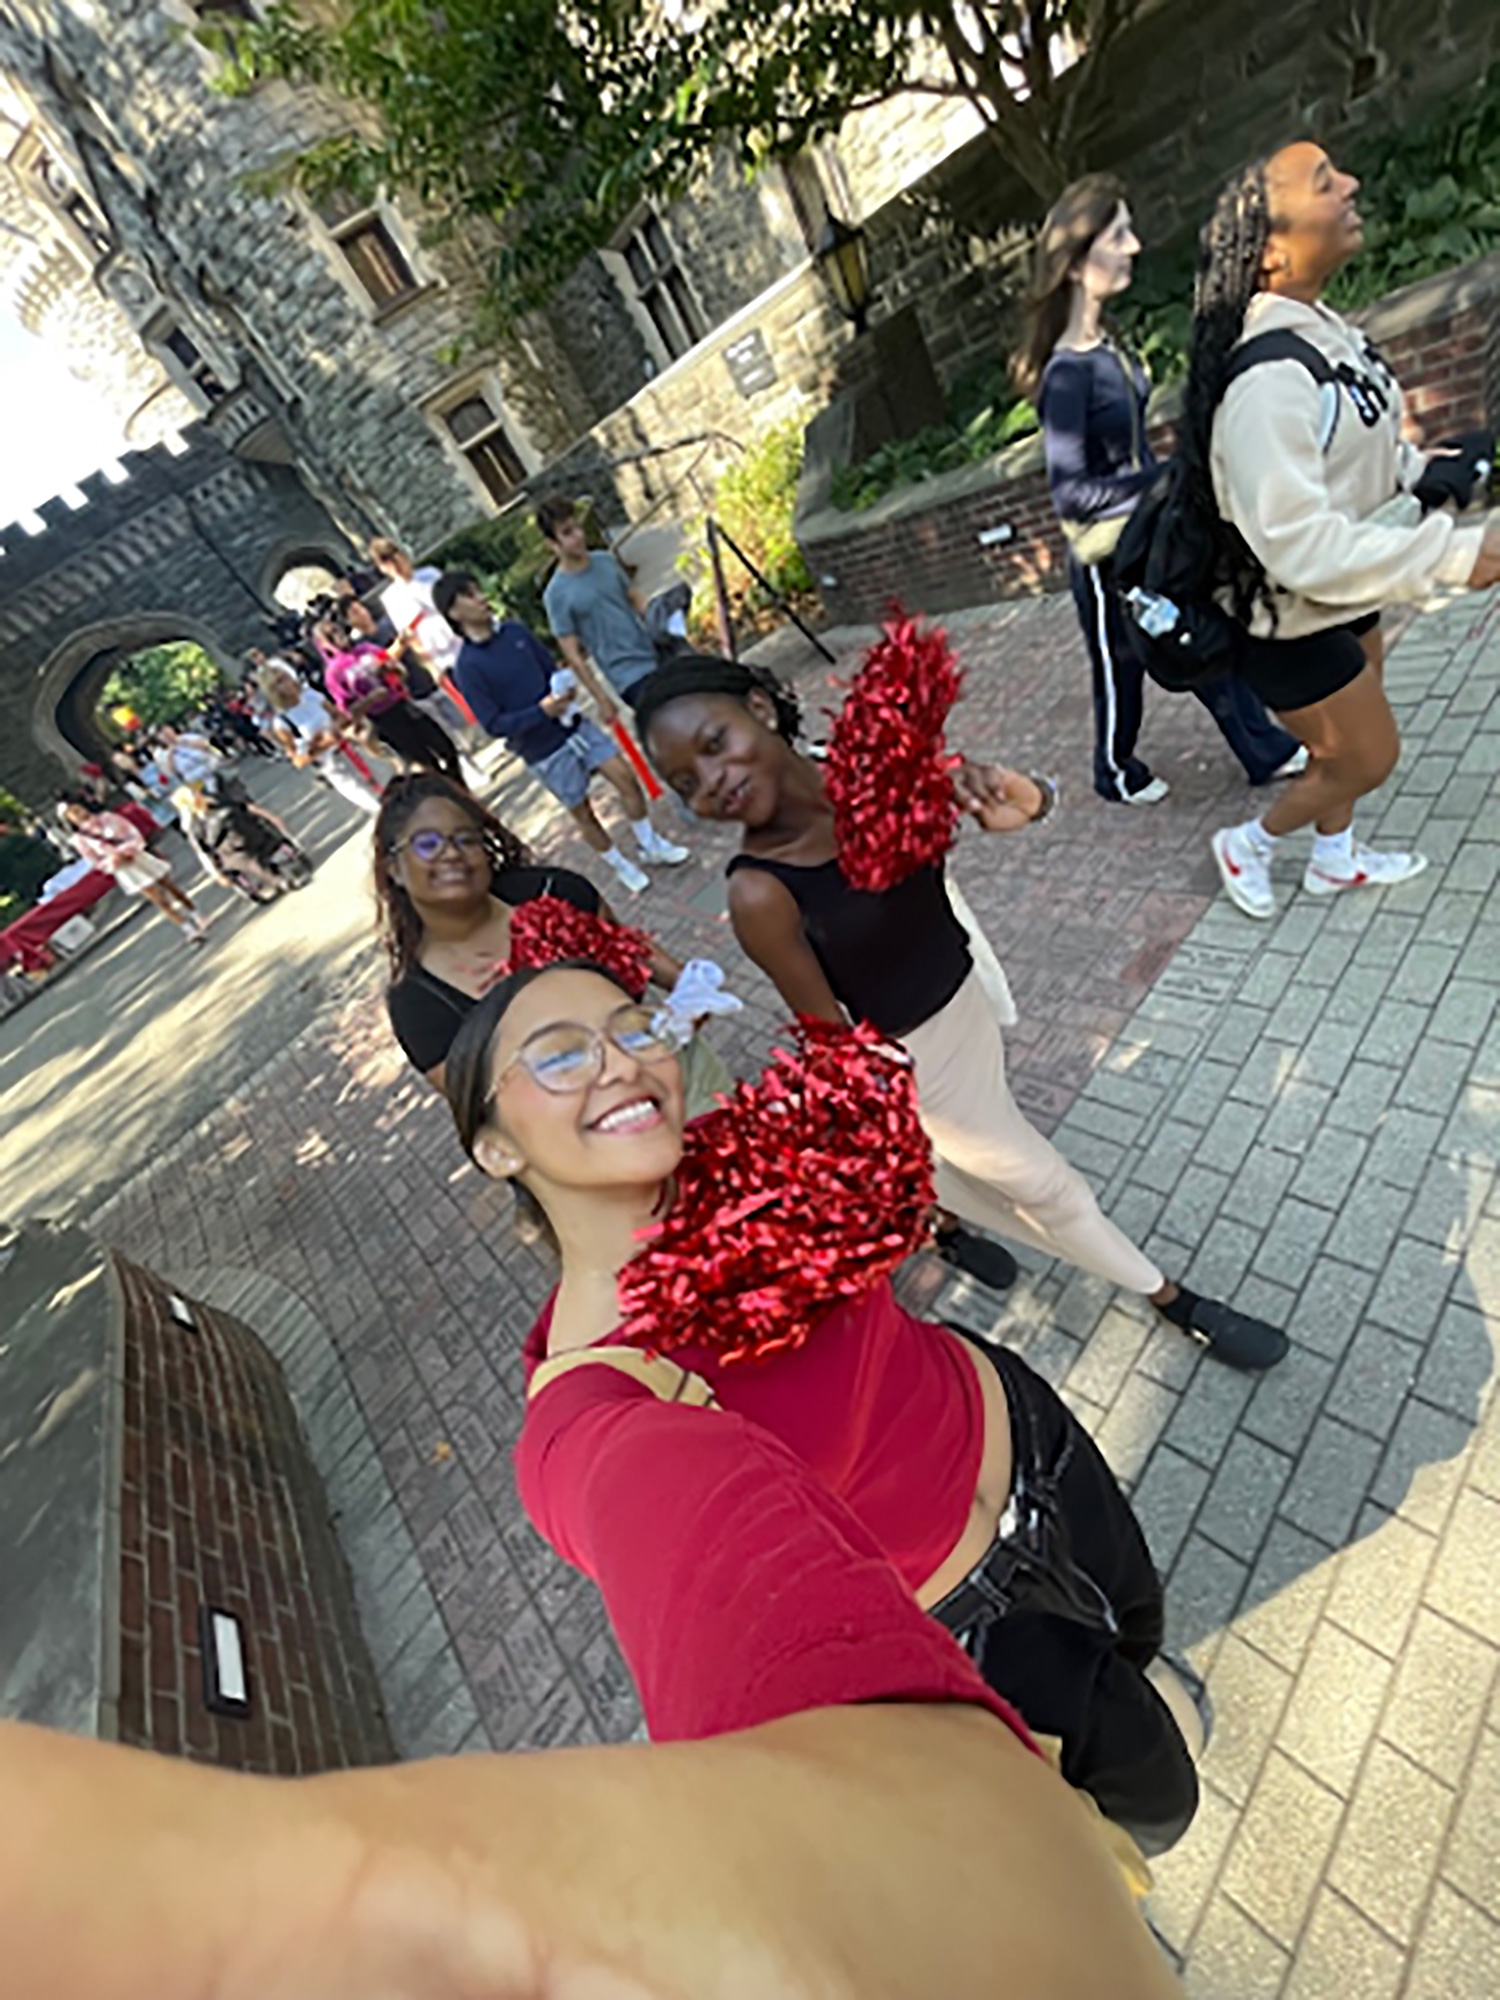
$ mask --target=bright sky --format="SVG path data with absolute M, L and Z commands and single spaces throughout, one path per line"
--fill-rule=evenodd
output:
M 125 448 L 116 419 L 94 392 L 71 375 L 59 356 L 0 309 L 0 530 L 30 509 L 120 454 Z

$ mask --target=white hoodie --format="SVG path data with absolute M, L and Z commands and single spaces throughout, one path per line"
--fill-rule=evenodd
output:
M 1243 339 L 1274 329 L 1292 330 L 1346 371 L 1339 385 L 1320 386 L 1296 360 L 1266 362 L 1248 370 L 1231 384 L 1214 418 L 1210 467 L 1221 514 L 1237 527 L 1267 572 L 1277 609 L 1275 637 L 1288 639 L 1347 623 L 1395 601 L 1426 598 L 1439 584 L 1465 584 L 1479 554 L 1484 524 L 1460 525 L 1450 511 L 1438 509 L 1413 526 L 1370 519 L 1420 478 L 1427 454 L 1402 438 L 1403 404 L 1399 385 L 1364 335 L 1327 307 L 1260 292 L 1247 310 Z M 1264 606 L 1257 606 L 1250 627 L 1258 636 L 1272 636 L 1272 623 Z

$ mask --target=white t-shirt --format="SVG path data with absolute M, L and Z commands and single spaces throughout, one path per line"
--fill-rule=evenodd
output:
M 178 737 L 166 753 L 168 764 L 179 780 L 189 783 L 205 782 L 217 769 L 219 758 L 208 738 L 194 734 L 186 734 Z
M 456 663 L 462 640 L 435 607 L 431 590 L 441 573 L 430 565 L 416 570 L 411 580 L 391 579 L 381 593 L 381 603 L 399 632 L 413 629 L 416 642 L 438 673 L 450 673 Z
M 280 712 L 274 719 L 280 724 L 290 728 L 301 738 L 310 740 L 318 734 L 336 727 L 336 720 L 330 706 L 323 696 L 310 687 L 304 687 L 301 697 L 294 707 Z

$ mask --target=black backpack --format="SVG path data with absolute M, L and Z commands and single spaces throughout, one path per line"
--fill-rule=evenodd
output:
M 1130 514 L 1112 556 L 1111 577 L 1130 615 L 1132 641 L 1151 679 L 1170 691 L 1182 691 L 1231 669 L 1237 660 L 1245 628 L 1215 600 L 1218 537 L 1216 521 L 1206 517 L 1190 491 L 1188 469 L 1180 453 L 1168 461 Z M 1234 350 L 1223 389 L 1249 369 L 1270 361 L 1296 360 L 1323 386 L 1338 384 L 1336 367 L 1316 347 L 1290 330 L 1275 329 L 1253 337 Z M 1337 406 L 1322 441 L 1325 451 L 1338 416 Z

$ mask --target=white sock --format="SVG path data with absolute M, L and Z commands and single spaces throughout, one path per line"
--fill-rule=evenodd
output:
M 1244 837 L 1262 857 L 1269 859 L 1275 851 L 1279 837 L 1269 834 L 1258 819 L 1244 824 L 1240 830 Z
M 625 869 L 633 865 L 617 846 L 611 845 L 604 853 L 603 858 L 609 865 L 617 870 Z
M 1352 826 L 1340 832 L 1331 834 L 1315 832 L 1312 860 L 1321 867 L 1333 869 L 1348 868 L 1353 862 L 1353 834 Z
M 651 822 L 647 816 L 641 820 L 630 822 L 632 833 L 640 846 L 648 850 L 654 845 L 657 837 Z

